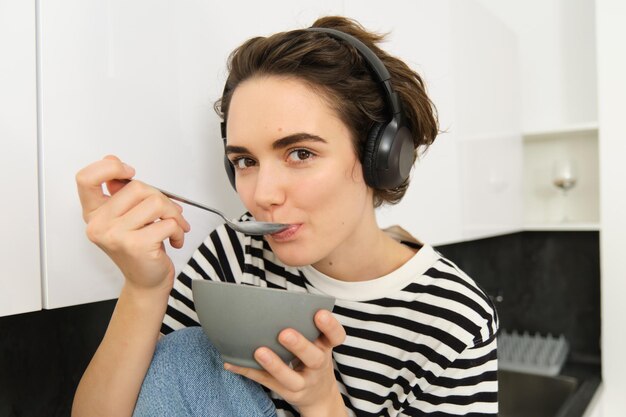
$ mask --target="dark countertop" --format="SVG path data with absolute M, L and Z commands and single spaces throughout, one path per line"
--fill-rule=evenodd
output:
M 556 417 L 579 417 L 583 416 L 585 412 L 601 383 L 601 367 L 599 359 L 595 358 L 581 357 L 577 358 L 574 356 L 569 359 L 564 366 L 560 375 L 576 378 L 579 382 L 577 390 L 568 399 L 563 405 Z

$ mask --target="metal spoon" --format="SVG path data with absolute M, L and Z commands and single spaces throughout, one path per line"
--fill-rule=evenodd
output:
M 169 198 L 213 213 L 218 215 L 223 218 L 228 226 L 234 230 L 250 235 L 262 235 L 275 233 L 286 229 L 291 225 L 287 224 L 266 222 L 250 221 L 241 222 L 239 221 L 231 221 L 223 213 L 218 210 L 193 201 L 162 189 L 152 186 L 154 188 Z M 124 183 L 128 183 L 132 180 L 117 180 Z

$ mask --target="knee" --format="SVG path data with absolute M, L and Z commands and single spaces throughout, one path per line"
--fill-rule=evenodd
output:
M 182 410 L 191 409 L 190 415 L 211 415 L 228 416 L 237 415 L 256 416 L 266 415 L 274 409 L 271 401 L 260 386 L 240 376 L 224 370 L 219 352 L 210 342 L 199 326 L 175 331 L 161 338 L 157 344 L 151 365 L 144 380 L 138 400 L 135 416 L 155 415 L 154 409 L 176 410 L 166 415 L 181 415 Z
M 158 342 L 155 351 L 153 360 L 165 360 L 176 359 L 176 362 L 180 364 L 181 359 L 186 360 L 194 360 L 194 358 L 202 358 L 206 361 L 213 362 L 219 359 L 219 353 L 206 336 L 200 327 L 189 327 L 183 329 L 177 330 L 162 337 Z
M 150 366 L 144 379 L 142 389 L 152 393 L 157 392 L 170 391 L 172 386 L 180 387 L 206 379 L 210 379 L 215 373 L 223 371 L 223 366 L 218 352 L 209 341 L 200 327 L 191 327 L 175 331 L 162 337 L 157 343 Z

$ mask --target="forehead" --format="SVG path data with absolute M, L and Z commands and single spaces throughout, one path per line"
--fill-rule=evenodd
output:
M 343 124 L 339 119 L 337 112 L 328 105 L 324 96 L 316 89 L 311 87 L 305 82 L 296 78 L 272 76 L 250 78 L 242 83 L 234 90 L 229 107 L 227 125 L 227 136 L 229 140 L 238 140 L 248 137 L 252 134 L 257 137 L 261 134 L 289 133 L 305 131 L 311 133 L 319 134 L 321 130 L 330 128 L 339 123 Z

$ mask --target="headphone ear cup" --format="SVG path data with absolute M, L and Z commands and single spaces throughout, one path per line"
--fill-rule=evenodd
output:
M 376 163 L 378 146 L 380 141 L 380 136 L 384 130 L 385 124 L 381 123 L 375 123 L 370 130 L 363 151 L 362 164 L 364 177 L 366 184 L 373 188 L 378 188 L 378 176 L 376 170 Z
M 224 166 L 230 183 L 232 187 L 236 190 L 235 169 L 233 165 L 224 153 Z M 226 124 L 224 120 L 220 124 L 220 129 L 224 151 L 226 150 L 227 141 L 226 136 Z M 226 85 L 222 95 L 223 96 L 227 93 Z
M 231 185 L 235 190 L 236 191 L 235 169 L 231 162 L 230 161 L 225 155 L 224 158 L 224 165 L 226 172 L 227 175 Z

